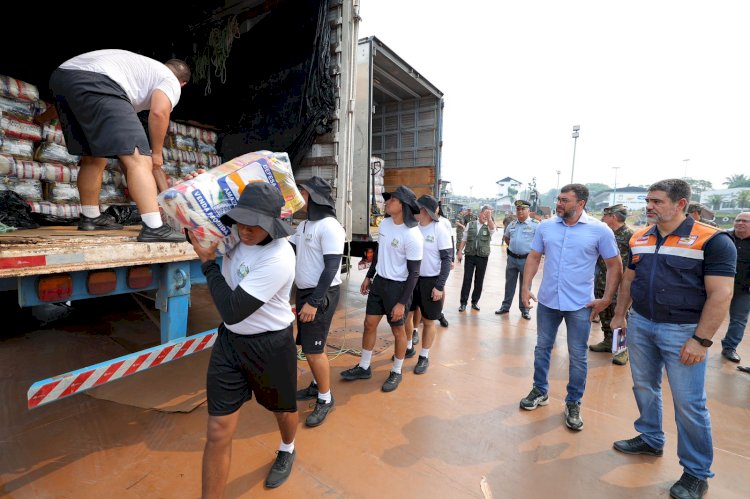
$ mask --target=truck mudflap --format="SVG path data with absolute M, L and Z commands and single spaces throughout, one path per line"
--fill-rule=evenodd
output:
M 150 348 L 44 380 L 36 382 L 29 388 L 27 395 L 27 404 L 29 409 L 33 409 L 121 378 L 135 374 L 146 370 L 196 353 L 212 347 L 217 337 L 217 328 L 199 334 L 172 341 Z

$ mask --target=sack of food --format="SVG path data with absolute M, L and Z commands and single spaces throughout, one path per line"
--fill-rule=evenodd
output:
M 221 222 L 220 218 L 236 205 L 245 186 L 250 183 L 262 181 L 270 183 L 279 189 L 285 201 L 285 205 L 282 210 L 282 217 L 289 217 L 304 206 L 304 201 L 295 183 L 288 154 L 266 151 L 257 151 L 237 157 L 190 180 L 179 183 L 159 194 L 157 199 L 168 224 L 177 230 L 190 229 L 202 246 L 207 247 L 219 240 L 219 252 L 223 254 L 234 246 L 239 240 L 235 232 Z

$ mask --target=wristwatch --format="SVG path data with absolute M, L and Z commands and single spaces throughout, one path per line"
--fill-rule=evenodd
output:
M 713 341 L 711 340 L 699 337 L 697 335 L 694 335 L 691 337 L 704 347 L 710 347 L 713 345 Z

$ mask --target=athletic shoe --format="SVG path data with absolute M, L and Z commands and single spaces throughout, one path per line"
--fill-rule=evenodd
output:
M 123 229 L 123 225 L 117 223 L 113 217 L 107 214 L 103 213 L 96 217 L 88 217 L 82 214 L 80 216 L 78 224 L 78 230 L 88 231 L 103 230 L 119 230 Z
M 291 452 L 291 453 L 279 450 L 276 459 L 271 468 L 265 482 L 265 486 L 268 488 L 276 488 L 285 482 L 291 473 L 293 463 L 296 456 L 296 450 Z
M 530 392 L 525 398 L 520 401 L 520 407 L 526 410 L 533 410 L 541 405 L 543 406 L 548 404 L 549 402 L 548 394 L 542 393 L 538 388 L 534 386 Z

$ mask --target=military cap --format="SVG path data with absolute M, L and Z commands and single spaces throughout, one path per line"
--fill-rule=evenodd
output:
M 687 213 L 691 213 L 698 212 L 698 213 L 702 212 L 705 207 L 705 206 L 700 203 L 689 203 Z
M 530 207 L 531 205 L 529 201 L 518 199 L 520 200 L 516 200 L 514 204 L 516 208 L 521 207 Z
M 628 212 L 627 207 L 626 207 L 622 204 L 616 204 L 605 208 L 604 207 L 603 214 L 608 215 L 616 213 L 620 213 L 623 215 L 627 216 Z

